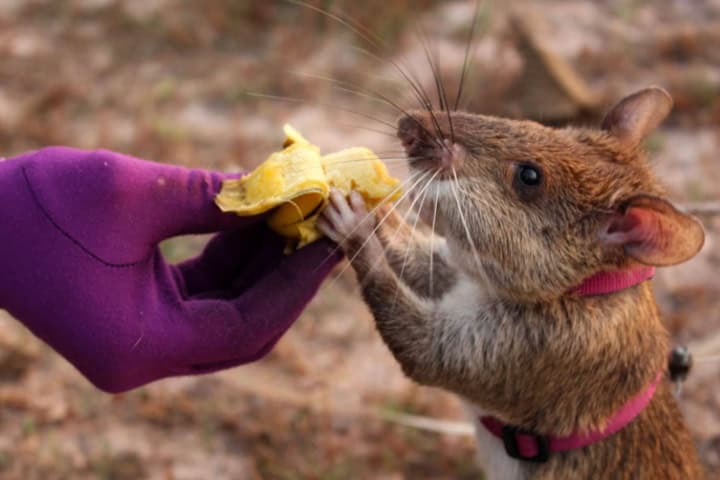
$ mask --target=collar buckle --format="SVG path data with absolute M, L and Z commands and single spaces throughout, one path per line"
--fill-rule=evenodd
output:
M 543 463 L 548 461 L 550 455 L 549 442 L 547 436 L 533 434 L 533 433 L 514 426 L 504 425 L 501 432 L 504 446 L 507 454 L 513 458 L 525 461 L 537 463 Z M 537 452 L 535 455 L 527 454 L 528 450 Z M 530 443 L 530 439 L 535 444 Z

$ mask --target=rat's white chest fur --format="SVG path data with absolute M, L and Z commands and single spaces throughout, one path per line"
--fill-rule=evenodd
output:
M 484 324 L 478 321 L 485 307 L 492 297 L 484 287 L 461 272 L 456 282 L 443 296 L 439 301 L 436 307 L 436 316 L 446 322 L 445 330 L 455 333 L 459 330 L 473 331 L 475 335 L 483 335 Z
M 476 447 L 478 463 L 484 471 L 486 480 L 521 480 L 525 478 L 521 465 L 519 461 L 508 456 L 501 440 L 493 435 L 480 424 L 479 419 L 484 413 L 480 408 L 468 402 L 464 402 L 467 410 L 475 427 Z
M 478 340 L 465 342 L 461 345 L 469 347 L 473 345 L 478 349 L 483 342 L 478 338 L 492 336 L 498 334 L 489 322 L 484 321 L 482 313 L 486 304 L 492 299 L 492 295 L 476 282 L 462 274 L 456 283 L 443 297 L 438 304 L 437 309 L 438 316 L 446 325 L 445 334 L 456 336 L 460 336 L 467 339 L 473 337 Z M 477 454 L 478 460 L 486 475 L 486 480 L 521 480 L 525 478 L 522 468 L 519 461 L 508 456 L 501 440 L 490 433 L 479 423 L 479 419 L 483 412 L 478 406 L 464 401 L 467 410 L 475 426 Z M 464 352 L 462 358 L 473 358 L 475 352 Z

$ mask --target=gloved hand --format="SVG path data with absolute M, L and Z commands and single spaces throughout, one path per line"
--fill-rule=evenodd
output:
M 340 257 L 325 239 L 287 256 L 283 254 L 284 240 L 268 230 L 262 218 L 243 218 L 220 212 L 212 201 L 223 179 L 222 174 L 153 163 L 106 151 L 89 152 L 55 147 L 0 162 L 0 305 L 65 357 L 100 389 L 112 392 L 124 391 L 162 377 L 209 372 L 253 361 L 267 353 L 299 315 Z M 200 256 L 177 266 L 167 265 L 156 244 L 175 235 L 224 231 L 213 238 Z

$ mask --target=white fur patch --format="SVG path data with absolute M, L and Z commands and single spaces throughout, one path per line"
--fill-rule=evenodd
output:
M 438 312 L 442 318 L 475 326 L 479 311 L 489 298 L 486 291 L 475 281 L 463 274 L 459 274 L 456 282 L 452 287 L 440 300 L 437 306 Z
M 465 407 L 475 426 L 476 435 L 476 447 L 478 462 L 481 467 L 484 471 L 486 480 L 521 480 L 525 478 L 521 465 L 519 461 L 508 456 L 501 440 L 490 433 L 484 426 L 480 424 L 479 419 L 484 413 L 480 408 L 465 401 Z
M 447 325 L 447 330 L 462 335 L 468 348 L 479 348 L 480 338 L 493 334 L 494 327 L 491 323 L 480 319 L 485 304 L 493 298 L 492 294 L 480 286 L 478 282 L 464 275 L 460 275 L 457 282 L 453 288 L 443 296 L 438 305 L 438 316 L 448 322 L 452 322 L 452 325 Z M 466 409 L 475 427 L 476 445 L 478 462 L 483 469 L 487 480 L 521 480 L 525 477 L 519 461 L 508 456 L 501 440 L 490 433 L 479 422 L 479 418 L 485 413 L 477 406 L 464 400 Z M 460 356 L 466 359 L 474 357 L 474 352 L 469 351 Z M 474 337 L 478 337 L 477 341 L 468 341 Z M 491 356 L 497 353 L 491 351 Z

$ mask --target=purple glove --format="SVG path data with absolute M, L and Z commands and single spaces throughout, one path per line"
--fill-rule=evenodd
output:
M 98 387 L 109 392 L 123 391 L 163 377 L 209 372 L 253 361 L 266 354 L 300 314 L 340 257 L 328 241 L 320 241 L 289 256 L 283 255 L 284 240 L 268 230 L 261 218 L 243 218 L 220 212 L 212 202 L 223 178 L 222 174 L 152 163 L 105 151 L 88 152 L 64 148 L 49 148 L 0 162 L 0 304 L 66 358 Z M 175 235 L 224 231 L 213 238 L 199 257 L 177 266 L 167 265 L 158 249 L 157 242 Z

